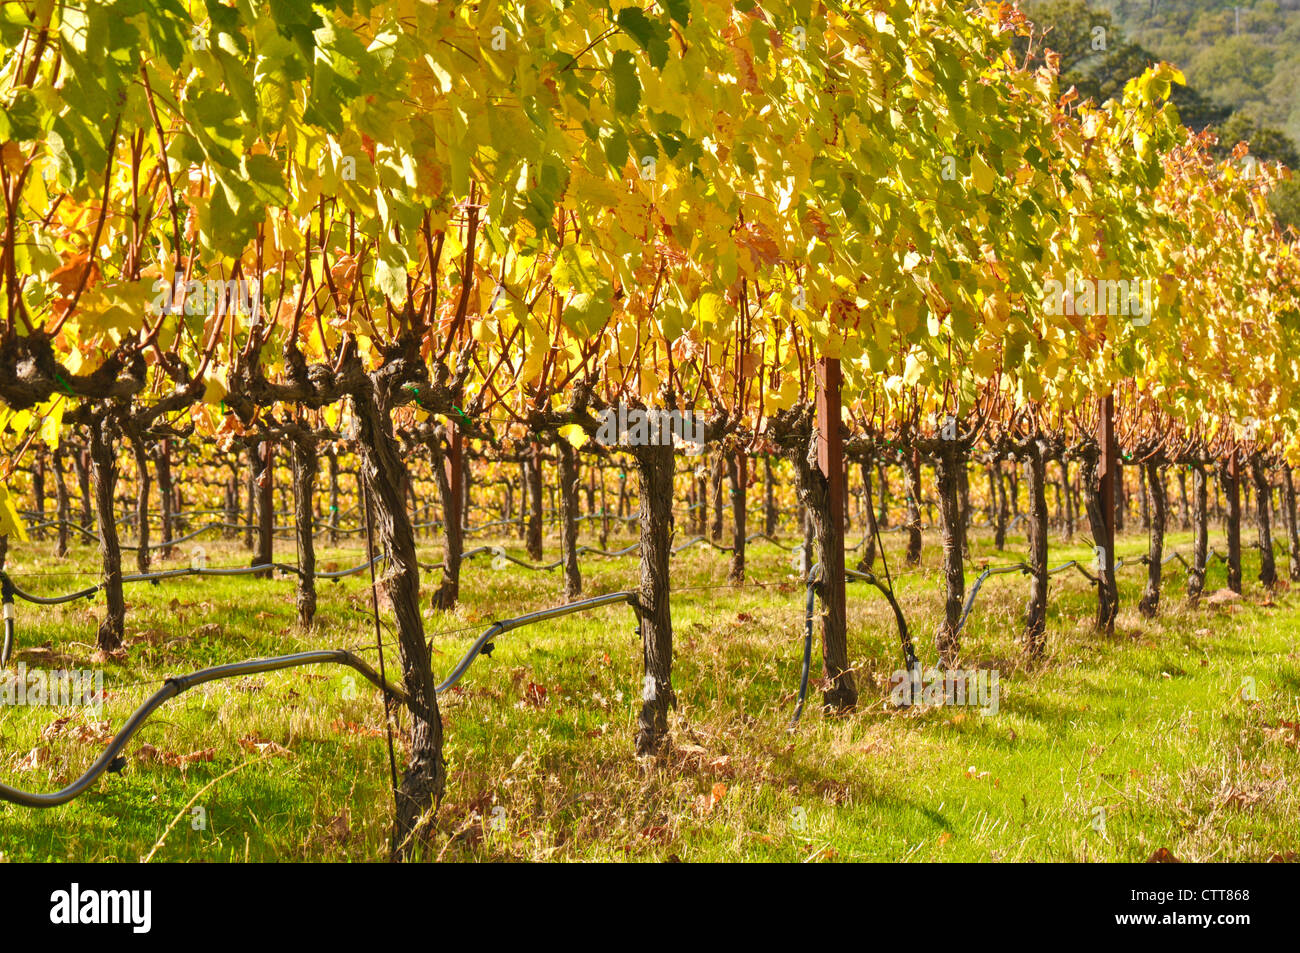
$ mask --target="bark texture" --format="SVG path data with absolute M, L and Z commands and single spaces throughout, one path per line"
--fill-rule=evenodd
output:
M 654 755 L 663 750 L 668 740 L 668 711 L 676 705 L 671 679 L 672 669 L 673 637 L 671 620 L 669 563 L 673 528 L 672 504 L 674 464 L 672 446 L 646 446 L 635 449 L 640 503 L 640 581 L 638 593 L 638 614 L 643 646 L 644 678 L 636 744 L 637 755 Z
M 561 439 L 556 443 L 559 463 L 562 559 L 562 573 L 561 594 L 566 603 L 578 599 L 582 593 L 582 581 L 577 552 L 579 496 L 579 475 L 576 450 L 567 440 Z
M 1147 559 L 1147 584 L 1138 605 L 1139 611 L 1144 617 L 1153 618 L 1158 611 L 1162 578 L 1163 541 L 1167 518 L 1167 503 L 1164 482 L 1155 463 L 1149 462 L 1142 465 L 1149 502 L 1147 509 L 1149 544 Z
M 106 417 L 98 417 L 90 423 L 90 469 L 99 533 L 102 572 L 101 586 L 105 596 L 106 614 L 98 628 L 96 640 L 97 648 L 103 651 L 113 651 L 121 646 L 124 633 L 125 607 L 122 582 L 121 551 L 116 521 L 114 500 L 117 476 L 116 456 L 113 444 L 115 429 Z
M 1025 651 L 1031 659 L 1041 658 L 1044 652 L 1049 579 L 1048 572 L 1048 522 L 1045 486 L 1046 480 L 1046 448 L 1041 440 L 1030 440 L 1025 451 L 1025 479 L 1029 504 L 1028 523 L 1028 539 L 1030 578 L 1030 596 L 1026 610 L 1024 636 Z
M 313 623 L 317 605 L 315 574 L 316 561 L 314 549 L 314 493 L 319 464 L 314 442 L 304 434 L 293 441 L 293 487 L 299 567 L 296 602 L 300 626 L 308 627 Z
M 936 461 L 936 471 L 939 501 L 945 589 L 944 616 L 936 633 L 936 645 L 941 663 L 948 670 L 956 665 L 960 647 L 958 627 L 965 595 L 965 581 L 962 555 L 960 522 L 961 518 L 959 468 L 964 466 L 963 454 L 952 441 L 941 441 Z
M 404 685 L 409 697 L 408 761 L 398 789 L 392 849 L 396 860 L 413 857 L 422 833 L 427 830 L 445 786 L 445 766 L 442 758 L 443 728 L 438 709 L 434 679 L 420 611 L 419 573 L 413 529 L 404 504 L 408 475 L 377 385 L 366 385 L 352 395 L 357 426 L 356 443 L 360 467 L 359 479 L 369 502 L 377 552 L 388 553 L 387 568 L 377 583 L 392 608 L 400 650 Z

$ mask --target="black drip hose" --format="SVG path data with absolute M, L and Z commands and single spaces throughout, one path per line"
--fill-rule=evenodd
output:
M 216 680 L 315 664 L 341 664 L 353 669 L 382 690 L 405 702 L 410 700 L 403 690 L 387 683 L 365 662 L 347 650 L 323 650 L 231 664 L 200 670 L 190 674 L 169 679 L 130 716 L 102 754 L 81 776 L 59 791 L 48 794 L 38 794 L 22 790 L 0 783 L 0 800 L 35 808 L 51 808 L 67 803 L 82 793 L 107 771 L 121 769 L 120 756 L 127 744 L 152 714 L 168 700 L 197 685 Z
M 364 661 L 346 649 L 313 651 L 217 666 L 169 679 L 130 716 L 104 752 L 81 777 L 59 791 L 49 794 L 31 793 L 0 783 L 0 800 L 36 808 L 56 807 L 74 799 L 106 772 L 119 769 L 123 763 L 119 757 L 130 739 L 162 704 L 194 686 L 212 681 L 316 664 L 340 664 L 352 668 L 391 697 L 410 706 L 410 698 L 404 690 L 389 683 Z M 533 623 L 595 608 L 617 604 L 636 605 L 636 594 L 630 591 L 619 591 L 495 622 L 477 639 L 451 673 L 434 691 L 440 694 L 453 686 L 479 657 L 491 653 L 492 639 L 503 633 Z

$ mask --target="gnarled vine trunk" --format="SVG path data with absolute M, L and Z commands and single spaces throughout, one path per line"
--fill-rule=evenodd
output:
M 561 438 L 556 442 L 559 465 L 562 557 L 562 576 L 561 595 L 566 602 L 575 600 L 582 594 L 582 581 L 577 552 L 577 521 L 579 505 L 579 476 L 576 450 L 568 440 Z
M 599 545 L 601 549 L 607 549 L 610 529 L 610 512 L 608 506 L 608 494 L 605 470 L 603 466 L 598 468 L 599 478 L 599 505 L 601 514 L 599 536 Z
M 922 549 L 922 536 L 919 504 L 921 492 L 920 465 L 919 452 L 915 449 L 904 454 L 903 468 L 906 499 L 907 525 L 908 542 L 906 552 L 906 565 L 911 566 L 919 565 Z
M 33 465 L 31 472 L 31 485 L 36 523 L 45 523 L 45 453 L 43 445 L 39 445 L 35 448 Z M 33 539 L 44 539 L 44 528 L 34 528 L 31 534 Z
M 1283 477 L 1283 500 L 1289 544 L 1289 577 L 1291 581 L 1300 581 L 1300 523 L 1297 518 L 1296 491 L 1291 467 L 1284 463 L 1281 469 Z
M 143 439 L 133 435 L 129 428 L 127 434 L 137 469 L 136 502 L 136 512 L 135 517 L 137 542 L 136 555 L 137 569 L 139 573 L 147 573 L 150 565 L 150 549 L 149 498 L 151 482 L 148 464 L 148 457 Z
M 1162 578 L 1163 540 L 1167 518 L 1167 503 L 1164 483 L 1156 463 L 1148 462 L 1142 465 L 1149 502 L 1147 509 L 1149 544 L 1147 559 L 1147 583 L 1138 605 L 1139 611 L 1144 617 L 1153 618 L 1158 611 Z
M 1228 588 L 1237 594 L 1242 591 L 1241 547 L 1241 518 L 1240 483 L 1237 454 L 1235 449 L 1227 462 L 1224 486 L 1226 501 L 1226 524 L 1228 556 Z
M 877 540 L 877 525 L 873 499 L 872 484 L 872 462 L 869 457 L 861 462 L 861 469 L 864 485 L 864 514 L 866 522 L 863 551 L 857 567 L 861 571 L 871 571 L 875 561 Z
M 367 499 L 374 528 L 376 552 L 387 553 L 387 567 L 377 582 L 392 608 L 400 650 L 404 684 L 409 697 L 408 762 L 398 790 L 392 852 L 395 858 L 406 859 L 415 854 L 420 834 L 428 829 L 445 785 L 445 768 L 442 757 L 443 735 L 429 653 L 420 610 L 419 571 L 413 529 L 404 504 L 409 477 L 392 430 L 391 421 L 374 384 L 366 384 L 353 393 L 354 414 L 357 422 L 356 445 L 359 461 L 359 479 Z
M 737 448 L 727 459 L 728 476 L 730 485 L 733 519 L 733 539 L 729 580 L 733 583 L 743 583 L 745 576 L 746 522 L 746 494 L 748 478 L 748 458 L 743 448 Z
M 331 449 L 327 456 L 328 464 L 328 497 L 329 519 L 329 538 L 332 544 L 337 542 L 340 519 L 340 499 L 338 454 L 335 450 Z
M 270 440 L 263 440 L 252 454 L 254 465 L 253 485 L 255 490 L 253 497 L 254 517 L 257 532 L 255 553 L 250 565 L 257 566 L 269 565 L 273 559 L 273 527 L 274 515 L 273 478 L 274 450 Z M 255 574 L 259 578 L 271 578 L 271 569 Z
M 81 498 L 81 513 L 80 520 L 82 528 L 89 531 L 94 524 L 92 512 L 93 506 L 93 496 L 91 488 L 90 463 L 89 449 L 85 449 L 72 455 L 77 476 Z
M 1025 651 L 1030 658 L 1040 658 L 1044 651 L 1049 578 L 1048 573 L 1048 524 L 1046 494 L 1046 447 L 1041 440 L 1030 440 L 1025 450 L 1025 478 L 1029 502 L 1028 537 L 1030 579 L 1030 596 L 1026 610 L 1024 636 Z
M 965 595 L 960 523 L 961 518 L 959 468 L 964 466 L 963 451 L 952 441 L 941 441 L 936 460 L 936 472 L 939 501 L 945 588 L 944 617 L 939 626 L 935 640 L 941 663 L 946 668 L 952 668 L 956 664 L 960 648 L 958 628 Z
M 432 599 L 432 608 L 445 611 L 455 606 L 459 597 L 459 579 L 464 548 L 464 534 L 462 516 L 461 478 L 463 474 L 460 462 L 460 434 L 449 424 L 445 451 L 440 435 L 431 435 L 427 444 L 431 455 L 434 478 L 439 490 L 443 513 L 444 555 L 440 584 Z
M 69 492 L 67 488 L 63 460 L 64 448 L 61 443 L 52 453 L 52 461 L 55 477 L 56 499 L 58 525 L 55 555 L 60 558 L 66 556 L 68 550 L 69 536 L 70 510 Z
M 106 614 L 98 628 L 96 640 L 97 648 L 103 651 L 113 651 L 121 646 L 124 634 L 125 607 L 122 582 L 121 551 L 115 514 L 115 494 L 117 474 L 116 457 L 113 446 L 113 426 L 105 416 L 97 416 L 90 422 L 90 468 L 99 533 L 102 571 L 101 588 L 105 595 Z
M 160 541 L 163 545 L 159 553 L 160 558 L 167 559 L 172 555 L 173 528 L 175 491 L 172 479 L 169 441 L 164 439 L 160 441 L 155 451 L 154 460 L 160 503 Z
M 668 741 L 668 711 L 676 705 L 671 681 L 673 642 L 670 602 L 669 565 L 673 527 L 672 500 L 674 465 L 672 445 L 635 447 L 634 454 L 638 473 L 640 542 L 640 579 L 637 608 L 643 646 L 644 678 L 636 744 L 637 755 L 653 755 L 661 751 Z
M 1115 572 L 1114 541 L 1110 536 L 1105 514 L 1098 462 L 1093 456 L 1084 457 L 1080 470 L 1080 474 L 1086 498 L 1086 509 L 1090 527 L 1096 546 L 1098 562 L 1094 568 L 1097 574 L 1098 610 L 1095 625 L 1096 630 L 1108 636 L 1113 635 L 1115 621 L 1118 610 L 1118 593 Z
M 526 475 L 528 486 L 528 517 L 526 547 L 529 557 L 534 560 L 541 560 L 543 552 L 542 506 L 543 499 L 541 462 L 541 451 L 539 446 L 534 443 L 531 456 L 526 465 Z
M 245 482 L 246 500 L 244 539 L 245 548 L 251 551 L 254 549 L 254 536 L 256 524 L 257 499 L 257 475 L 259 471 L 258 454 L 257 444 L 250 444 L 247 450 L 248 464 L 247 478 Z
M 877 524 L 882 531 L 889 528 L 889 511 L 888 506 L 890 495 L 890 487 L 884 461 L 878 461 L 876 470 L 879 489 L 879 506 L 877 516 Z
M 1177 470 L 1177 477 L 1179 486 L 1180 504 L 1180 528 L 1185 531 L 1191 528 L 1189 499 L 1187 490 L 1186 475 L 1186 469 L 1180 466 Z
M 820 563 L 822 580 L 814 585 L 822 608 L 821 622 L 823 661 L 827 687 L 823 690 L 823 704 L 832 711 L 848 711 L 856 705 L 858 696 L 854 677 L 849 665 L 847 639 L 847 614 L 843 585 L 826 584 L 826 580 L 834 582 L 836 574 L 843 576 L 843 520 L 833 518 L 828 480 L 818 465 L 818 434 L 813 430 L 806 445 L 792 447 L 789 455 L 796 471 L 799 493 L 809 521 L 816 558 L 809 554 L 807 564 Z
M 1267 588 L 1272 588 L 1277 582 L 1275 557 L 1273 550 L 1271 524 L 1272 490 L 1262 456 L 1256 452 L 1251 458 L 1251 474 L 1255 489 L 1255 498 L 1257 522 L 1257 544 L 1260 554 L 1259 582 Z
M 1187 594 L 1189 599 L 1196 600 L 1203 591 L 1208 557 L 1207 477 L 1203 466 L 1198 464 L 1193 467 L 1192 519 L 1193 527 L 1193 563 L 1188 575 Z
M 305 435 L 299 435 L 292 441 L 293 467 L 293 488 L 299 567 L 296 601 L 300 626 L 307 627 L 312 624 L 317 606 L 317 597 L 315 580 L 314 523 L 313 499 L 319 463 L 314 440 Z
M 1006 488 L 1006 481 L 1002 466 L 1001 459 L 995 462 L 994 478 L 996 482 L 995 488 L 997 499 L 994 533 L 995 548 L 999 551 L 1004 551 L 1009 517 L 1008 495 Z

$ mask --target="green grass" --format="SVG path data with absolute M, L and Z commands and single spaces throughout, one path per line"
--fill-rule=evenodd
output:
M 891 614 L 876 590 L 857 583 L 849 588 L 850 645 L 862 698 L 856 714 L 831 719 L 816 709 L 816 686 L 799 729 L 787 731 L 799 675 L 803 592 L 788 553 L 761 542 L 749 554 L 749 587 L 725 587 L 727 555 L 695 546 L 674 559 L 675 750 L 657 761 L 638 761 L 630 752 L 642 676 L 632 612 L 620 606 L 509 632 L 442 701 L 449 785 L 426 855 L 458 860 L 1144 860 L 1162 846 L 1182 860 L 1262 860 L 1299 851 L 1300 765 L 1300 601 L 1283 586 L 1270 595 L 1251 584 L 1240 603 L 1186 605 L 1181 566 L 1169 564 L 1159 618 L 1143 621 L 1135 609 L 1145 570 L 1136 565 L 1121 571 L 1121 615 L 1112 641 L 1091 632 L 1095 596 L 1075 572 L 1053 577 L 1045 661 L 1026 667 L 1017 644 L 1027 581 L 1016 573 L 988 579 L 963 637 L 963 664 L 1000 671 L 1000 711 L 888 706 L 888 681 L 900 658 Z M 128 749 L 128 766 L 70 805 L 42 812 L 0 804 L 0 855 L 7 860 L 135 861 L 151 853 L 177 815 L 154 860 L 378 860 L 386 858 L 392 805 L 381 699 L 349 670 L 324 666 L 202 685 L 164 706 Z M 82 772 L 125 716 L 168 675 L 219 663 L 310 648 L 361 647 L 375 661 L 373 622 L 365 577 L 322 584 L 319 620 L 310 632 L 297 628 L 291 580 L 196 579 L 128 587 L 128 646 L 123 659 L 96 660 L 93 643 L 99 601 L 49 609 L 19 603 L 18 659 L 32 668 L 102 667 L 109 697 L 102 714 L 51 708 L 0 708 L 0 780 L 31 790 L 52 791 Z M 452 613 L 426 613 L 437 673 L 445 673 L 489 621 L 556 603 L 557 574 L 494 570 L 481 558 L 463 570 L 463 605 Z M 9 569 L 28 589 L 53 594 L 92 582 L 97 556 L 83 545 L 59 562 L 46 542 L 11 551 Z M 936 535 L 927 533 L 923 570 L 897 576 L 899 596 L 923 659 L 934 659 L 933 634 L 942 608 Z M 585 558 L 582 567 L 589 595 L 635 586 L 636 560 Z M 976 562 L 1009 563 L 1025 551 L 1024 537 L 1014 536 L 1000 555 L 982 531 L 974 539 Z M 209 565 L 245 564 L 248 555 L 234 543 L 206 541 Z M 320 562 L 345 567 L 361 562 L 361 545 L 323 550 Z M 1052 538 L 1052 561 L 1090 553 Z M 888 534 L 892 569 L 901 566 L 899 534 Z M 206 829 L 193 830 L 190 799 L 206 812 Z M 1224 567 L 1214 562 L 1206 591 L 1224 585 Z M 1144 539 L 1129 535 L 1119 552 L 1144 551 Z M 432 539 L 420 548 L 430 562 L 441 558 Z M 1188 552 L 1188 536 L 1174 533 L 1168 543 Z M 1241 697 L 1246 678 L 1254 679 L 1255 701 Z M 293 560 L 293 543 L 280 543 L 279 558 Z M 170 565 L 187 564 L 190 543 Z

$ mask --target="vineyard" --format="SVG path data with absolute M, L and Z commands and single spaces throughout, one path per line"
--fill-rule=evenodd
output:
M 1102 104 L 1061 83 L 1052 43 L 1014 3 L 930 0 L 602 3 L 231 0 L 36 0 L 2 5 L 0 285 L 0 860 L 1297 860 L 1300 758 L 1300 521 L 1300 235 L 1275 221 L 1268 197 L 1292 172 L 1183 124 L 1171 98 L 1184 78 L 1158 62 Z

